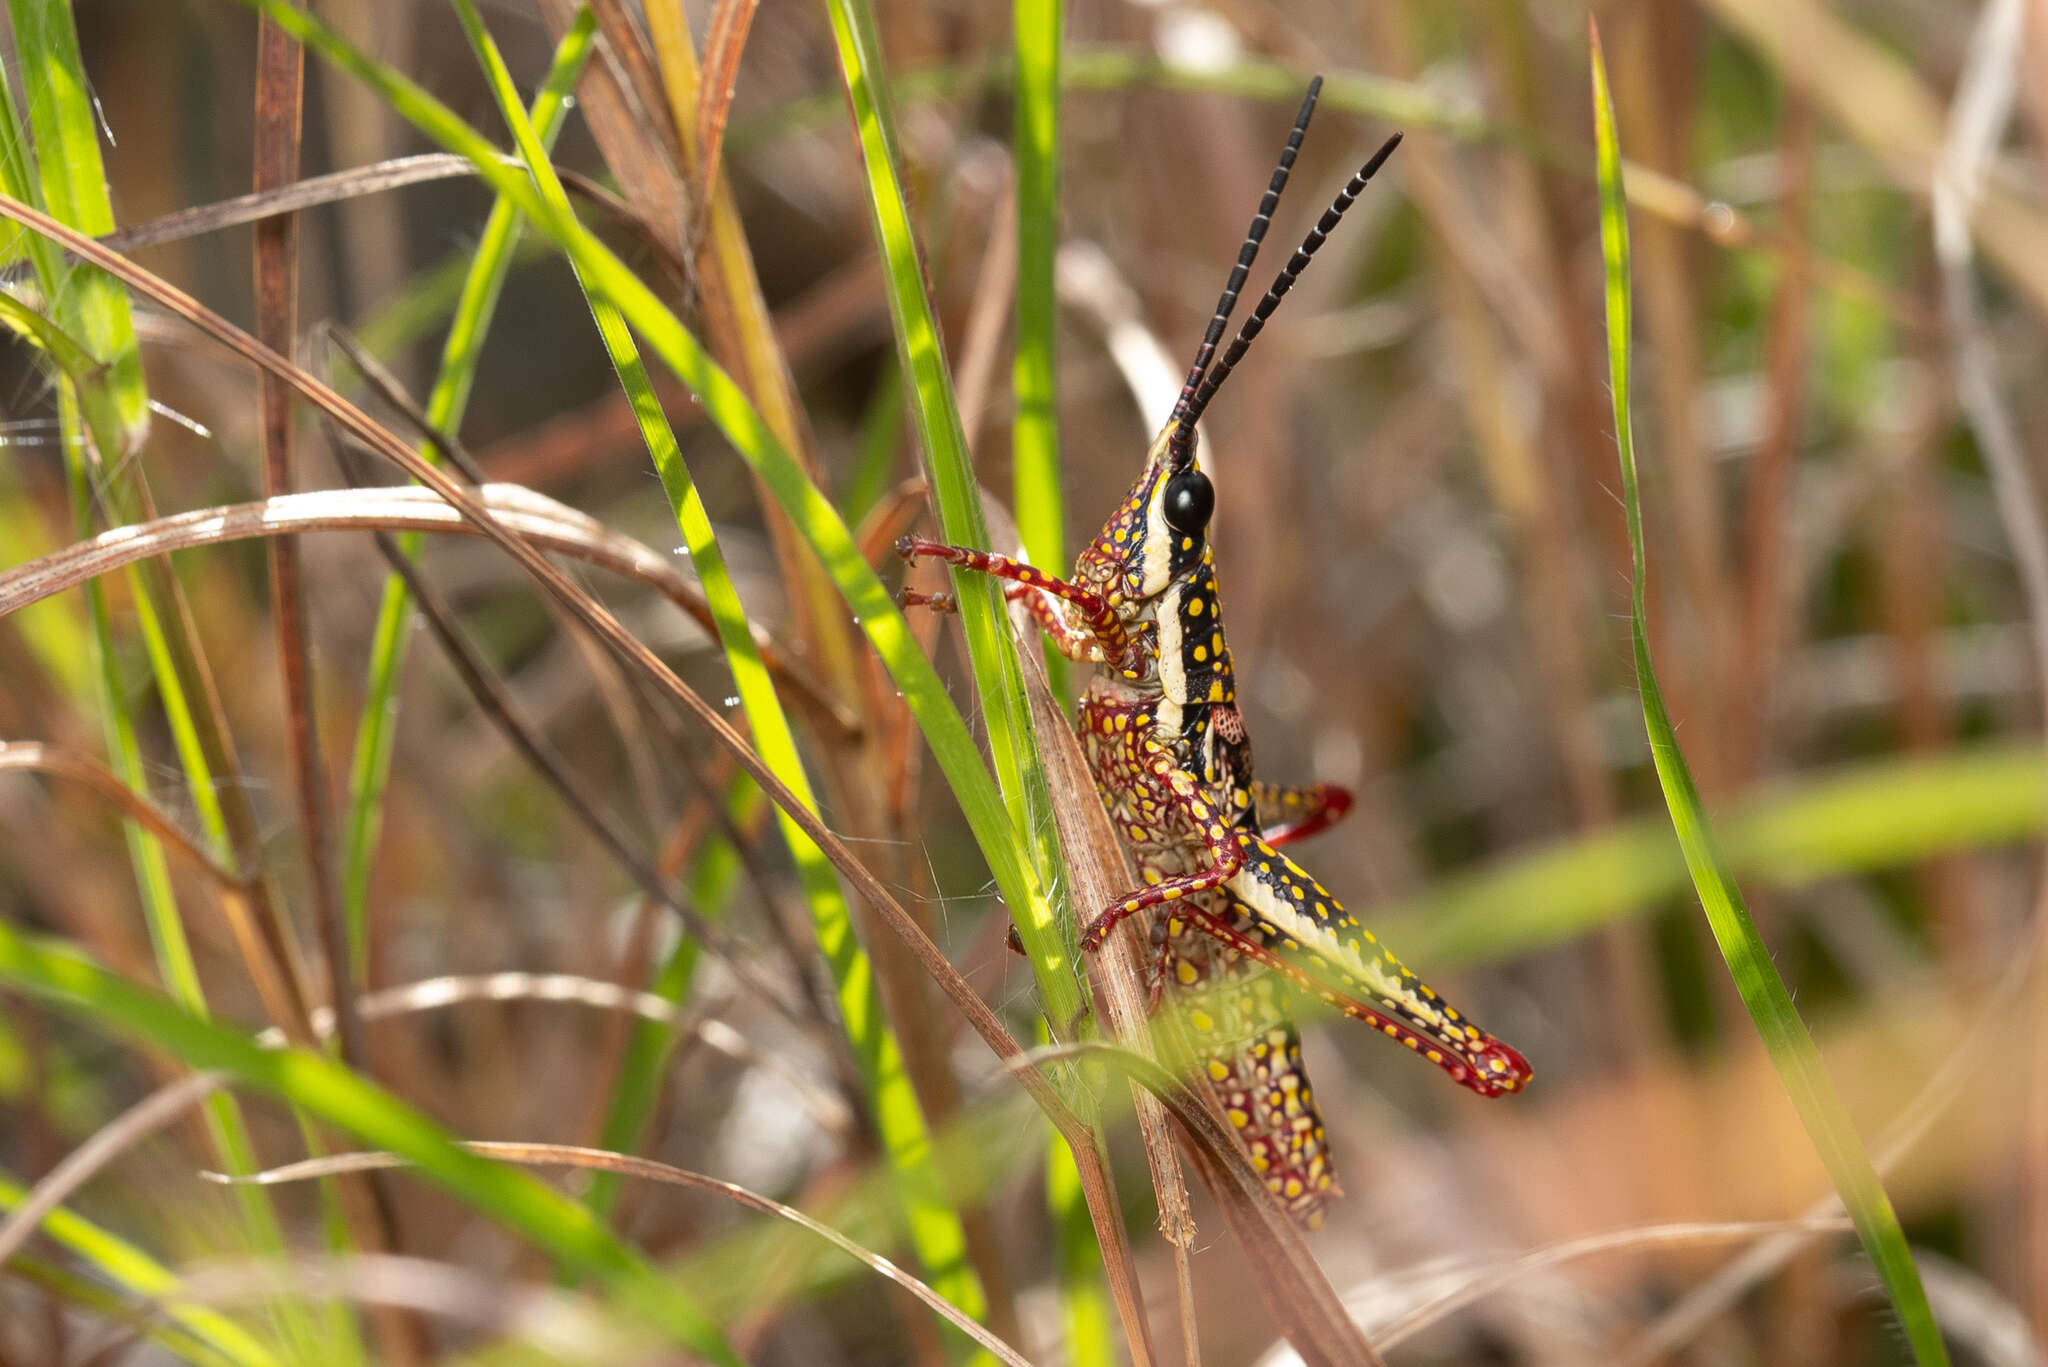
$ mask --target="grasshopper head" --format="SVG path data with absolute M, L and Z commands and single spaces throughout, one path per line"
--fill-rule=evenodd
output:
M 1151 445 L 1142 473 L 1102 529 L 1080 555 L 1076 576 L 1102 592 L 1127 621 L 1142 616 L 1149 605 L 1189 566 L 1201 562 L 1207 548 L 1207 527 L 1214 509 L 1214 486 L 1196 465 L 1191 451 L 1182 456 L 1173 438 L 1177 426 L 1170 422 Z

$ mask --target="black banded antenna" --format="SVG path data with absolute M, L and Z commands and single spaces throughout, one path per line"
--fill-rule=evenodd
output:
M 1264 194 L 1192 364 L 1172 415 L 1180 424 L 1173 445 L 1177 463 L 1184 463 L 1186 451 L 1178 433 L 1191 433 L 1192 418 L 1182 418 L 1194 402 L 1198 388 L 1228 322 L 1286 184 L 1318 99 L 1323 80 L 1320 74 L 1312 79 Z
M 1176 465 L 1185 464 L 1184 451 L 1191 449 L 1195 425 L 1213 397 L 1339 220 L 1402 140 L 1402 134 L 1395 133 L 1372 155 L 1341 191 L 1309 232 L 1245 322 L 1221 357 L 1204 373 L 1192 398 L 1185 395 L 1174 411 L 1179 422 L 1172 439 Z

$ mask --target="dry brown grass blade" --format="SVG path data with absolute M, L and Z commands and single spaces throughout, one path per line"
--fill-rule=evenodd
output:
M 388 486 L 318 491 L 174 514 L 134 526 L 115 528 L 0 573 L 0 617 L 127 564 L 185 549 L 294 531 L 420 531 L 480 536 L 480 529 L 432 491 L 410 486 Z M 696 583 L 676 570 L 672 559 L 548 497 L 518 485 L 490 484 L 477 487 L 475 496 L 495 516 L 547 551 L 569 556 L 639 582 L 656 591 L 703 628 L 708 637 L 713 630 L 709 610 Z M 770 670 L 820 724 L 839 734 L 854 734 L 859 724 L 848 708 L 790 660 L 786 649 L 757 624 L 753 630 Z
M 1008 1064 L 1013 1070 L 1058 1059 L 1096 1056 L 1113 1062 L 1163 1103 L 1185 1132 L 1191 1156 L 1245 1252 L 1246 1261 L 1277 1324 L 1308 1367 L 1383 1367 L 1381 1359 L 1342 1303 L 1296 1227 L 1265 1188 L 1241 1146 L 1203 1098 L 1157 1063 L 1128 1049 L 1100 1042 L 1046 1046 Z
M 1198 1339 L 1186 1291 L 1192 1285 L 1191 1252 L 1196 1233 L 1184 1175 L 1162 1103 L 1140 1088 L 1134 1088 L 1137 1118 L 1152 1179 L 1160 1227 L 1174 1260 L 1185 1359 L 1192 1367 L 1199 1362 Z M 1106 905 L 1136 882 L 1100 802 L 1086 800 L 1053 804 L 1073 904 L 1084 909 Z M 1143 978 L 1144 945 L 1134 922 L 1125 922 L 1096 956 L 1097 1001 L 1114 1037 L 1135 1050 L 1150 1050 L 1146 994 Z M 1066 717 L 1050 694 L 1035 639 L 1030 649 L 1020 650 L 1033 726 L 1049 786 L 1055 792 L 1094 794 L 1094 783 Z M 1110 1245 L 1104 1244 L 1104 1260 L 1126 1324 L 1142 1313 L 1141 1291 L 1134 1278 L 1119 1278 Z M 1037 625 L 1027 617 L 1021 625 L 1035 638 Z M 1120 1222 L 1115 1232 L 1120 1244 L 1124 1237 Z
M 33 1186 L 0 1226 L 0 1266 L 6 1265 L 34 1233 L 43 1219 L 113 1160 L 190 1109 L 223 1084 L 224 1074 L 205 1072 L 185 1076 L 155 1090 L 103 1126 L 71 1150 Z
M 1032 1367 L 1027 1358 L 893 1262 L 796 1209 L 734 1183 L 648 1159 L 600 1149 L 555 1144 L 473 1140 L 463 1145 L 472 1152 L 501 1161 L 532 1166 L 560 1166 L 611 1173 L 706 1192 L 760 1213 L 771 1215 L 807 1230 L 906 1291 L 1010 1367 Z M 214 1173 L 205 1174 L 212 1180 L 233 1184 L 276 1185 L 348 1173 L 399 1169 L 409 1165 L 401 1158 L 384 1152 L 354 1152 L 288 1164 L 241 1180 Z
M 475 168 L 468 158 L 448 153 L 426 153 L 400 157 L 303 179 L 172 212 L 121 229 L 100 239 L 108 248 L 127 253 L 326 205 L 433 181 L 475 176 Z
M 478 461 L 455 433 L 439 430 L 394 374 L 349 331 L 330 320 L 322 320 L 314 326 L 307 361 L 310 370 L 332 378 L 333 370 L 325 350 L 330 347 L 347 360 L 381 401 L 402 417 L 418 438 L 432 445 L 446 462 L 463 474 L 475 486 L 490 482 Z M 346 459 L 340 443 L 336 444 L 336 455 Z
M 1787 1234 L 1805 1237 L 1853 1231 L 1853 1224 L 1844 1217 L 1770 1221 L 1718 1222 L 1681 1222 L 1609 1231 L 1538 1248 L 1513 1258 L 1449 1268 L 1429 1266 L 1375 1280 L 1393 1283 L 1416 1276 L 1438 1281 L 1455 1276 L 1464 1278 L 1461 1285 L 1420 1305 L 1377 1333 L 1378 1346 L 1390 1350 L 1461 1308 L 1481 1299 L 1499 1294 L 1520 1277 L 1561 1264 L 1606 1253 L 1703 1244 Z
M 1806 99 L 1789 96 L 1781 119 L 1780 156 L 1786 187 L 1783 204 L 1788 246 L 1770 308 L 1767 336 L 1768 417 L 1763 440 L 1752 463 L 1744 520 L 1746 605 L 1736 704 L 1727 714 L 1735 729 L 1734 763 L 1748 774 L 1764 771 L 1768 739 L 1761 720 L 1769 713 L 1769 692 L 1792 603 L 1783 566 L 1791 479 L 1806 416 L 1811 283 L 1810 248 L 1817 119 Z
M 987 246 L 971 297 L 955 387 L 962 426 L 970 451 L 981 451 L 981 427 L 990 407 L 996 367 L 1008 331 L 1017 272 L 1016 183 L 1006 164 L 1000 182 L 1002 189 L 994 208 L 994 217 L 986 231 Z
M 685 213 L 685 194 L 673 168 L 679 165 L 679 143 L 665 107 L 658 99 L 649 105 L 630 76 L 625 63 L 636 58 L 644 62 L 636 31 L 617 3 L 600 3 L 592 7 L 600 25 L 598 60 L 590 63 L 577 89 L 583 115 L 606 164 L 641 217 L 658 228 L 672 249 L 680 243 Z M 583 7 L 581 0 L 539 0 L 540 10 L 554 40 L 558 42 Z M 620 32 L 631 38 L 622 53 L 617 37 Z
M 771 1074 L 791 1091 L 825 1133 L 850 1138 L 856 1119 L 845 1100 L 820 1086 L 773 1050 L 757 1048 L 741 1032 L 699 1005 L 686 1010 L 656 994 L 622 987 L 617 983 L 570 974 L 508 971 L 481 975 L 448 975 L 366 992 L 359 1000 L 363 1018 L 371 1022 L 473 1002 L 538 1002 L 572 1004 L 591 1009 L 625 1014 L 672 1027 L 681 1038 L 697 1042 L 739 1064 Z M 331 1014 L 316 1010 L 313 1028 L 324 1036 L 332 1029 Z M 282 1044 L 282 1035 L 271 1030 L 262 1038 Z
M 203 869 L 223 893 L 241 895 L 248 881 L 242 873 L 219 862 L 144 793 L 130 787 L 100 761 L 36 741 L 0 742 L 0 770 L 13 769 L 39 773 L 83 784 L 119 810 L 124 818 L 135 822 Z
M 679 701 L 823 853 L 896 934 L 993 1052 L 1005 1061 L 1022 1057 L 1023 1049 L 884 884 L 786 786 L 718 710 L 682 680 L 611 613 L 550 562 L 540 548 L 497 517 L 470 489 L 430 463 L 319 379 L 275 353 L 177 287 L 23 202 L 0 194 L 0 214 L 42 234 L 194 325 L 251 363 L 286 378 L 301 397 L 323 411 L 368 448 L 432 490 L 483 535 L 495 543 L 581 623 Z M 1036 1071 L 1024 1070 L 1019 1081 L 1057 1127 L 1074 1141 L 1085 1184 L 1093 1151 L 1092 1134 Z
M 315 934 L 326 962 L 329 1004 L 336 1021 L 340 1058 L 359 1071 L 367 1071 L 368 1061 L 334 856 L 330 793 L 319 735 L 301 555 L 296 537 L 286 534 L 267 538 L 274 632 L 279 661 L 293 790 Z M 253 190 L 259 193 L 292 184 L 299 176 L 305 78 L 303 48 L 268 17 L 259 18 L 255 81 Z M 254 236 L 255 333 L 264 344 L 288 358 L 296 352 L 299 241 L 297 217 L 286 214 L 257 223 Z M 263 490 L 269 497 L 294 491 L 294 407 L 290 387 L 273 374 L 257 376 Z M 399 1250 L 398 1216 L 391 1193 L 380 1177 L 372 1176 L 336 1189 L 355 1238 L 374 1250 Z M 426 1326 L 411 1315 L 385 1308 L 373 1318 L 382 1349 L 403 1367 L 432 1356 Z
M 43 773 L 85 784 L 122 811 L 123 816 L 138 823 L 203 869 L 214 883 L 222 914 L 269 1018 L 288 1027 L 301 1042 L 312 1038 L 307 1014 L 299 1009 L 300 1000 L 262 939 L 255 899 L 255 879 L 219 863 L 145 794 L 135 790 L 97 760 L 34 742 L 0 743 L 0 769 L 12 768 Z
M 661 1347 L 593 1299 L 554 1287 L 420 1257 L 385 1254 L 291 1255 L 257 1261 L 206 1264 L 184 1269 L 174 1293 L 177 1305 L 224 1307 L 284 1300 L 344 1300 L 439 1318 L 494 1337 L 521 1343 L 543 1355 L 545 1361 L 611 1367 L 615 1364 L 665 1362 Z M 166 1317 L 164 1301 L 144 1302 L 143 1312 L 97 1338 L 82 1340 L 70 1360 L 84 1363 L 120 1361 L 119 1349 Z
M 327 787 L 319 740 L 310 664 L 301 561 L 296 537 L 286 534 L 267 539 L 275 633 L 281 668 L 294 788 L 317 935 L 327 962 L 331 1002 L 337 1013 L 342 1057 L 358 1068 L 365 1063 L 360 1023 L 355 1014 L 351 964 L 333 864 Z M 253 189 L 259 193 L 291 184 L 298 179 L 304 93 L 304 53 L 299 44 L 267 18 L 259 20 L 256 67 Z M 298 261 L 297 217 L 283 214 L 256 225 L 254 272 L 256 335 L 263 344 L 288 357 L 296 352 Z M 258 395 L 264 493 L 269 497 L 294 491 L 293 423 L 295 412 L 289 387 L 274 375 L 260 374 Z
M 716 186 L 726 128 L 736 85 L 738 68 L 760 0 L 717 0 L 708 26 L 696 110 L 694 145 L 697 157 L 693 178 L 693 203 L 706 204 L 711 200 L 711 187 Z

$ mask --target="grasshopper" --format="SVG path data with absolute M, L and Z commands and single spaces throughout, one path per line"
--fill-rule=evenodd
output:
M 1515 1093 L 1533 1076 L 1523 1055 L 1473 1024 L 1412 974 L 1321 885 L 1278 848 L 1342 817 L 1350 796 L 1329 787 L 1289 788 L 1257 782 L 1224 631 L 1208 529 L 1215 507 L 1214 486 L 1198 466 L 1195 423 L 1314 254 L 1401 139 L 1394 135 L 1350 178 L 1219 357 L 1216 351 L 1288 178 L 1320 90 L 1312 82 L 1176 403 L 1135 484 L 1065 579 L 1013 558 L 911 536 L 895 547 L 910 562 L 926 556 L 1006 581 L 1064 656 L 1100 666 L 1081 699 L 1076 726 L 1108 812 L 1131 846 L 1145 881 L 1088 921 L 1079 943 L 1092 952 L 1122 919 L 1153 909 L 1160 957 L 1154 986 L 1188 994 L 1211 1085 L 1268 1184 L 1294 1214 L 1313 1226 L 1336 1187 L 1285 999 L 1287 987 L 1309 993 L 1419 1053 L 1481 1096 Z M 950 607 L 947 597 L 909 593 L 905 602 Z

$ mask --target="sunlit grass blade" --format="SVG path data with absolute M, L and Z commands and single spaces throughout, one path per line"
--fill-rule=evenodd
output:
M 115 222 L 98 144 L 98 115 L 85 71 L 69 0 L 9 0 L 17 45 L 31 78 L 25 82 L 29 125 L 34 135 L 44 204 L 53 216 L 93 235 L 112 232 Z M 116 432 L 96 435 L 117 438 L 116 444 L 101 451 L 102 459 L 115 462 L 141 441 L 149 425 L 147 394 L 128 296 L 119 284 L 95 268 L 70 262 L 59 279 L 45 281 L 52 311 L 108 368 L 98 382 L 110 392 L 120 423 Z
M 1632 565 L 1631 640 L 1646 730 L 1665 803 L 1709 924 L 1747 1011 L 1877 1270 L 1915 1357 L 1923 1367 L 1947 1364 L 1947 1354 L 1897 1215 L 1778 973 L 1717 844 L 1663 702 L 1650 655 L 1646 608 L 1646 563 L 1637 472 L 1630 422 L 1630 276 L 1626 214 L 1614 111 L 1598 34 L 1589 17 L 1594 115 L 1599 176 L 1610 382 Z
M 930 1134 L 906 1073 L 899 1044 L 884 1017 L 874 970 L 859 942 L 838 878 L 818 846 L 778 809 L 778 819 L 812 915 L 816 937 L 832 975 L 843 1026 L 851 1043 L 884 1148 L 897 1170 L 911 1239 L 935 1289 L 970 1317 L 983 1317 L 988 1307 L 979 1280 L 967 1262 L 964 1233 L 932 1163 Z M 624 319 L 614 305 L 595 295 L 590 303 L 603 343 L 629 399 L 708 602 L 758 751 L 782 781 L 814 812 L 818 806 L 789 722 L 777 696 L 711 524 Z M 541 194 L 558 212 L 570 213 L 566 195 L 517 99 L 509 73 L 471 0 L 455 0 L 456 9 Z
M 1104 1278 L 1102 1254 L 1071 1149 L 1056 1133 L 1045 1145 L 1045 1176 L 1047 1205 L 1052 1218 L 1057 1249 L 1061 1311 L 1067 1336 L 1067 1361 L 1075 1367 L 1113 1367 L 1118 1361 L 1114 1318 Z
M 1771 786 L 1728 807 L 1715 821 L 1724 863 L 1740 878 L 1796 888 L 1822 879 L 1906 867 L 1936 857 L 2008 845 L 2037 837 L 2048 823 L 2048 769 L 2037 743 L 1958 750 L 1908 758 L 1888 757 Z M 1506 858 L 1489 867 L 1440 878 L 1410 897 L 1370 907 L 1362 918 L 1422 960 L 1449 967 L 1514 958 L 1554 947 L 1622 918 L 1637 915 L 1690 887 L 1684 856 L 1665 817 L 1616 824 Z
M 472 1155 L 425 1115 L 323 1054 L 299 1048 L 267 1049 L 240 1032 L 213 1023 L 101 967 L 69 945 L 30 936 L 0 921 L 0 984 L 46 1001 L 199 1069 L 216 1069 L 340 1127 L 368 1144 L 401 1155 L 475 1211 L 531 1242 L 567 1270 L 610 1290 L 624 1312 L 668 1335 L 678 1345 L 726 1367 L 737 1367 L 741 1360 L 680 1285 L 659 1273 L 583 1207 L 525 1173 Z
M 1056 385 L 1057 305 L 1054 274 L 1059 225 L 1060 80 L 1063 0 L 1015 0 L 1013 18 L 1017 67 L 1013 136 L 1017 199 L 1017 276 L 1013 368 L 1013 511 L 1028 560 L 1058 570 L 1066 565 Z M 1047 672 L 1055 696 L 1065 696 L 1066 659 L 1046 649 Z
M 972 469 L 900 171 L 899 145 L 885 96 L 887 79 L 872 14 L 863 0 L 828 0 L 828 9 L 860 149 L 899 349 L 943 538 L 956 544 L 987 547 L 980 486 Z M 1034 867 L 1038 889 L 1062 886 L 1051 872 L 1057 865 L 1049 792 L 1031 740 L 1029 712 L 1000 586 L 984 575 L 955 575 L 960 621 L 970 655 L 990 752 L 1022 857 Z M 1028 951 L 1048 1016 L 1061 1031 L 1085 1015 L 1088 1002 L 1075 959 L 1072 925 L 1056 915 L 1052 899 L 1038 897 L 1009 907 Z
M 357 982 L 364 982 L 368 971 L 367 910 L 369 884 L 398 727 L 395 693 L 411 633 L 411 598 L 404 581 L 394 573 L 387 578 L 370 649 L 370 661 L 357 729 L 342 847 L 342 901 Z M 516 254 L 523 224 L 518 208 L 501 196 L 493 205 L 464 276 L 425 411 L 438 432 L 458 432 L 475 379 L 483 345 Z M 586 8 L 562 39 L 529 116 L 543 147 L 551 147 L 568 115 L 571 94 L 591 51 L 596 24 Z M 418 533 L 400 537 L 399 546 L 408 556 L 417 557 L 423 542 Z M 440 457 L 430 446 L 425 453 L 430 460 Z
M 276 1367 L 280 1360 L 263 1344 L 233 1319 L 204 1307 L 184 1304 L 177 1299 L 178 1277 L 139 1248 L 71 1210 L 59 1206 L 42 1219 L 42 1232 L 108 1283 L 140 1297 L 159 1301 L 167 1318 L 241 1367 Z M 0 1174 L 0 1213 L 11 1211 L 27 1196 L 27 1189 L 5 1174 Z

